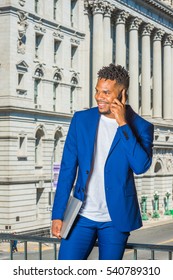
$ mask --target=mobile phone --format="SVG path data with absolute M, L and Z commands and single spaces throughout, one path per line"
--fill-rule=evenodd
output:
M 121 103 L 122 99 L 122 91 L 121 91 L 118 96 L 117 98 Z
M 117 98 L 121 103 L 122 101 L 122 93 L 123 89 L 119 94 Z M 126 100 L 127 98 L 127 93 L 125 92 Z

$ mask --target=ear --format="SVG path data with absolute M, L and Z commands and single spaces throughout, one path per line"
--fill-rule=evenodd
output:
M 125 105 L 127 98 L 127 91 L 128 90 L 124 89 L 122 91 L 122 102 L 120 103 L 123 103 Z

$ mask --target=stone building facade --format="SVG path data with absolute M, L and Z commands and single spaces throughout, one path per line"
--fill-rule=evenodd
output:
M 159 195 L 158 208 L 160 215 L 164 214 L 166 206 L 166 193 L 170 193 L 168 206 L 172 207 L 173 178 L 173 5 L 173 1 L 145 0 L 109 0 L 105 1 L 99 0 L 2 0 L 0 4 L 0 32 L 1 36 L 0 45 L 0 148 L 0 231 L 35 232 L 41 232 L 49 230 L 50 226 L 51 206 L 55 189 L 53 185 L 53 162 L 60 164 L 63 147 L 71 118 L 75 111 L 87 108 L 95 105 L 93 94 L 98 70 L 111 62 L 125 66 L 129 71 L 131 78 L 128 101 L 135 111 L 154 124 L 155 129 L 152 166 L 146 174 L 135 177 L 139 200 L 147 196 L 147 213 L 152 216 L 154 209 L 154 195 L 157 191 Z

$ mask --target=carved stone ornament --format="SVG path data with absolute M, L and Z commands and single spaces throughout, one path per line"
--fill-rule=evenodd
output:
M 70 41 L 72 43 L 77 44 L 75 45 L 80 45 L 80 40 L 74 39 L 75 38 L 71 38 Z
M 153 40 L 156 41 L 161 41 L 163 37 L 163 36 L 165 33 L 163 30 L 159 29 L 160 30 L 156 30 L 154 34 Z
M 150 36 L 152 31 L 154 27 L 152 24 L 148 23 L 149 24 L 145 24 L 143 27 L 142 34 L 144 37 L 145 35 Z
M 60 33 L 55 31 L 54 33 L 53 31 L 53 36 L 54 36 L 60 39 L 64 39 L 64 35 Z
M 26 31 L 28 27 L 27 19 L 28 15 L 28 13 L 22 11 L 18 11 L 18 15 L 19 19 L 18 24 L 18 32 L 17 49 L 18 53 L 20 53 L 24 54 L 25 53 L 26 37 Z
M 84 6 L 85 10 L 88 10 L 89 8 L 89 1 L 88 0 L 84 0 Z
M 89 0 L 90 7 L 92 8 L 93 13 L 104 13 L 105 8 L 105 4 L 104 1 L 99 0 L 91 1 Z
M 166 34 L 164 38 L 164 44 L 162 45 L 167 46 L 171 46 L 172 45 L 173 35 L 171 34 Z
M 171 158 L 169 158 L 168 160 L 167 158 L 166 165 L 168 172 L 171 172 L 173 169 L 173 159 Z
M 130 26 L 129 24 L 130 30 L 138 30 L 141 23 L 142 23 L 142 19 L 140 19 L 136 17 L 137 18 L 132 18 L 130 21 Z
M 37 24 L 36 24 L 34 28 L 36 28 L 34 29 L 42 33 L 46 33 L 46 28 L 43 27 L 42 19 L 41 18 Z
M 125 24 L 126 23 L 126 19 L 129 17 L 129 13 L 125 11 L 121 11 L 117 13 L 116 23 L 119 24 L 120 23 Z
M 105 6 L 105 11 L 104 16 L 108 16 L 111 17 L 111 15 L 114 10 L 114 6 L 108 3 L 106 3 Z
M 19 4 L 23 7 L 25 4 L 26 0 L 19 0 Z

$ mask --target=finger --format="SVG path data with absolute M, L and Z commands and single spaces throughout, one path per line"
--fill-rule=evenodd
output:
M 125 105 L 126 99 L 126 90 L 124 88 L 122 91 L 122 99 L 121 103 L 124 105 Z
M 61 239 L 61 237 L 60 232 L 58 235 L 57 233 L 57 238 L 60 239 Z
M 61 239 L 61 236 L 59 231 L 55 231 L 57 232 L 51 232 L 53 233 L 51 234 L 59 239 Z
M 112 103 L 111 105 L 114 106 L 121 105 L 121 102 L 116 98 L 115 98 Z

